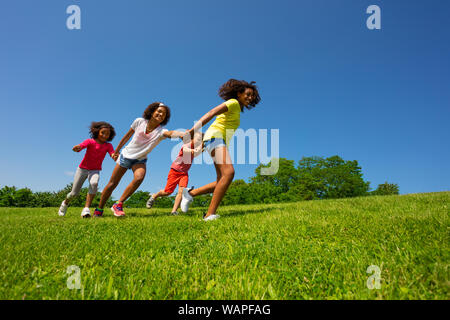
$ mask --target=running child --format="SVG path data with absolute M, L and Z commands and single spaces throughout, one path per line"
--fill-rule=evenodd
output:
M 171 214 L 174 215 L 178 215 L 177 211 L 181 202 L 182 192 L 185 187 L 187 187 L 189 178 L 188 176 L 188 172 L 191 167 L 193 158 L 202 153 L 203 151 L 203 145 L 202 141 L 203 137 L 203 133 L 196 132 L 192 141 L 183 145 L 177 157 L 173 162 L 170 169 L 167 180 L 167 183 L 164 190 L 161 190 L 155 194 L 151 195 L 147 202 L 146 206 L 149 210 L 151 208 L 158 197 L 163 197 L 171 195 L 174 191 L 178 184 L 178 193 L 177 193 Z
M 260 101 L 259 91 L 253 81 L 249 83 L 247 81 L 231 79 L 219 88 L 219 96 L 226 101 L 212 109 L 200 118 L 189 131 L 191 136 L 202 127 L 208 123 L 212 118 L 216 116 L 215 120 L 207 130 L 203 139 L 205 148 L 210 154 L 214 162 L 217 178 L 214 182 L 193 190 L 184 189 L 182 193 L 181 210 L 186 213 L 190 204 L 195 196 L 209 193 L 213 194 L 208 210 L 202 218 L 206 221 L 214 220 L 220 217 L 215 213 L 219 205 L 234 177 L 235 171 L 229 153 L 227 146 L 235 131 L 239 127 L 240 121 L 240 114 L 244 111 L 244 107 L 250 109 L 256 106 Z
M 81 217 L 86 218 L 92 217 L 89 209 L 97 192 L 99 178 L 99 174 L 102 168 L 102 164 L 107 152 L 112 158 L 114 151 L 113 147 L 108 141 L 112 141 L 116 134 L 113 126 L 106 122 L 92 122 L 90 128 L 90 133 L 91 139 L 88 139 L 77 145 L 71 149 L 75 152 L 79 152 L 85 148 L 87 149 L 83 159 L 76 171 L 75 174 L 72 190 L 66 197 L 61 204 L 58 214 L 61 216 L 65 215 L 69 204 L 75 197 L 79 195 L 82 186 L 87 178 L 89 182 L 89 191 L 86 198 L 85 206 L 81 213 Z
M 113 156 L 117 163 L 114 169 L 109 182 L 103 190 L 99 204 L 94 213 L 97 216 L 102 216 L 104 206 L 114 190 L 117 186 L 125 173 L 130 168 L 133 172 L 134 176 L 132 182 L 128 185 L 119 199 L 111 208 L 116 217 L 124 217 L 123 204 L 137 189 L 143 181 L 146 173 L 146 169 L 147 155 L 165 138 L 182 138 L 187 133 L 178 131 L 169 131 L 162 127 L 167 124 L 170 118 L 170 111 L 169 107 L 159 102 L 154 102 L 147 107 L 144 112 L 142 118 L 138 118 L 134 120 L 129 131 L 124 136 L 117 147 Z M 121 148 L 131 139 L 130 143 L 120 152 Z

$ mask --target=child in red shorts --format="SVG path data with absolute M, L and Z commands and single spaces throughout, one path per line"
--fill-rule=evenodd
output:
M 192 164 L 192 159 L 203 152 L 203 133 L 198 132 L 194 135 L 194 139 L 190 142 L 183 145 L 177 157 L 173 162 L 170 169 L 167 180 L 167 183 L 164 190 L 161 190 L 155 194 L 151 195 L 147 202 L 146 206 L 149 210 L 151 208 L 157 198 L 171 195 L 174 191 L 177 185 L 179 186 L 172 211 L 172 215 L 178 215 L 177 210 L 180 206 L 183 188 L 187 187 L 189 178 L 188 176 L 188 172 Z

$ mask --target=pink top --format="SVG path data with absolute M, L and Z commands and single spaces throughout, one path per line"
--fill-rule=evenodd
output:
M 114 148 L 111 144 L 107 142 L 100 144 L 94 139 L 87 139 L 80 144 L 81 149 L 87 148 L 86 153 L 82 161 L 79 166 L 80 168 L 88 170 L 102 170 L 102 164 L 107 152 L 112 156 L 114 152 Z
M 190 168 L 192 164 L 193 157 L 192 153 L 186 154 L 184 154 L 183 149 L 184 147 L 188 147 L 192 148 L 193 143 L 192 142 L 185 144 L 182 146 L 180 151 L 177 157 L 174 161 L 171 166 L 171 169 L 173 169 L 180 172 L 184 172 L 187 173 Z

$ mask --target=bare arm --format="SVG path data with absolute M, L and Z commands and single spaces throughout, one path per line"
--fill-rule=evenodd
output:
M 120 141 L 112 157 L 116 161 L 120 153 L 121 148 L 125 145 L 135 132 L 134 130 L 130 128 L 130 129 L 124 136 Z
M 202 145 L 197 147 L 193 149 L 188 147 L 183 147 L 183 153 L 191 153 L 191 155 L 195 157 L 196 156 L 202 153 L 203 151 Z
M 164 137 L 169 138 L 182 138 L 185 134 L 185 132 L 177 131 L 173 130 L 171 131 L 166 131 L 163 133 Z
M 225 102 L 224 102 L 209 111 L 200 118 L 189 131 L 189 132 L 192 138 L 193 134 L 205 125 L 214 117 L 228 111 L 228 108 Z

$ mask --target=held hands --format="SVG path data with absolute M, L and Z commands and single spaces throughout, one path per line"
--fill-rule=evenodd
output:
M 75 152 L 80 152 L 82 150 L 81 146 L 77 145 L 75 146 L 71 149 Z
M 180 138 L 185 142 L 187 143 L 188 142 L 192 139 L 193 133 L 192 135 L 190 130 L 186 130 Z
M 195 157 L 201 154 L 204 150 L 204 149 L 203 145 L 201 145 L 193 149 L 192 150 L 192 155 Z
M 119 156 L 119 153 L 115 152 L 114 152 L 112 156 L 111 156 L 114 161 L 118 161 L 117 160 Z

